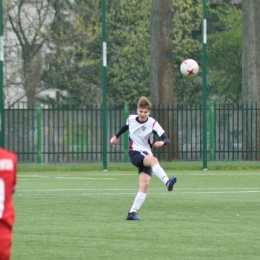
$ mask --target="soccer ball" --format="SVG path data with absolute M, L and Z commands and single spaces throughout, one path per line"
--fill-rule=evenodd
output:
M 197 74 L 199 70 L 199 66 L 197 62 L 195 60 L 191 59 L 186 59 L 188 60 L 183 61 L 180 67 L 180 70 L 183 75 L 187 77 L 192 77 L 196 75 L 197 75 Z

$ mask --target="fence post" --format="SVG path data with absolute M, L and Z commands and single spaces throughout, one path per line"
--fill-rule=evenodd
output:
M 128 134 L 126 131 L 124 134 L 124 162 L 128 162 Z M 124 121 L 125 123 L 128 117 L 129 111 L 128 105 L 128 102 L 124 102 Z
M 42 141 L 42 131 L 41 133 L 42 125 L 41 126 L 42 117 L 41 104 L 39 101 L 37 104 L 37 163 L 42 163 L 42 153 L 41 148 L 42 144 L 41 139 Z
M 213 161 L 214 161 L 215 156 L 214 154 L 215 134 L 215 119 L 214 112 L 215 110 L 214 105 L 214 101 L 211 101 L 210 104 L 210 160 Z
M 206 0 L 202 0 L 202 14 L 203 18 L 202 23 L 202 31 L 203 33 L 202 40 L 202 80 L 203 104 L 203 170 L 207 170 L 207 62 L 206 58 L 207 34 L 207 15 L 206 13 L 207 9 L 206 4 Z
M 106 0 L 102 0 L 102 59 L 103 63 L 102 70 L 102 98 L 103 96 L 102 103 L 102 119 L 103 126 L 102 124 L 103 130 L 102 128 L 103 140 L 103 155 L 102 153 L 103 161 L 103 171 L 107 171 L 107 120 L 107 54 L 106 33 Z

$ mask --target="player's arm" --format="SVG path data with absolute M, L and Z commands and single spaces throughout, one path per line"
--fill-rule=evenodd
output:
M 167 145 L 171 142 L 170 141 L 166 134 L 165 135 L 165 131 L 161 136 L 158 136 L 157 132 L 153 132 L 162 140 L 160 141 L 158 141 L 154 143 L 154 147 L 157 148 L 161 147 L 162 146 Z
M 125 125 L 116 133 L 117 134 L 110 139 L 110 144 L 113 146 L 115 146 L 119 137 L 129 129 L 129 126 L 127 125 Z
M 171 142 L 170 141 L 168 137 L 164 132 L 161 137 L 160 136 L 161 140 L 165 143 L 162 145 L 167 145 Z

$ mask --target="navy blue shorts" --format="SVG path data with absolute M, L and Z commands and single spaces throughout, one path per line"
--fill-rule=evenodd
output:
M 129 157 L 132 164 L 138 168 L 138 173 L 139 175 L 142 171 L 150 176 L 152 176 L 152 169 L 153 168 L 144 166 L 143 161 L 144 157 L 147 155 L 149 155 L 149 153 L 144 151 L 140 152 L 141 151 L 129 151 Z

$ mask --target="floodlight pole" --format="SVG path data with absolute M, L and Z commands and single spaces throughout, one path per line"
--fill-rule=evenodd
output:
M 207 170 L 207 60 L 206 53 L 207 33 L 207 25 L 206 4 L 206 0 L 202 0 L 202 82 L 203 102 L 203 170 Z
M 107 172 L 107 88 L 106 84 L 107 66 L 107 56 L 106 35 L 106 0 L 102 0 L 102 61 L 103 63 L 102 70 L 102 115 L 103 123 L 102 127 L 103 145 L 103 170 Z
M 3 86 L 3 63 L 4 57 L 3 30 L 3 11 L 2 0 L 0 0 L 0 122 L 0 130 L 1 128 L 0 135 L 0 147 L 3 147 L 3 149 L 5 145 L 4 142 L 4 133 L 5 129 L 4 118 L 4 105 Z

